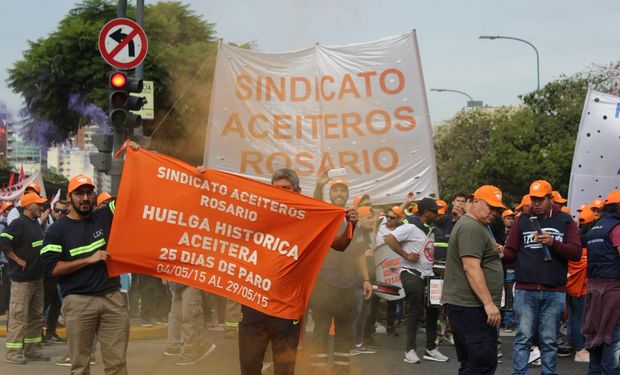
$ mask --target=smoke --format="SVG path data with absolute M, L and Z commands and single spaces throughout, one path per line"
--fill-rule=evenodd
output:
M 100 108 L 94 104 L 84 101 L 80 94 L 73 94 L 69 96 L 68 109 L 78 113 L 83 117 L 89 118 L 93 124 L 98 124 L 101 132 L 105 133 L 112 132 L 107 122 L 107 116 L 105 112 Z
M 25 123 L 21 130 L 21 136 L 27 143 L 34 144 L 44 149 L 46 149 L 55 144 L 61 144 L 65 142 L 65 138 L 54 124 L 48 121 L 38 121 L 34 120 Z

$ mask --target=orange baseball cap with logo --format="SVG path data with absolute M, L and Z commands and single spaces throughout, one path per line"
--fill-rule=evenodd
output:
M 565 204 L 567 201 L 567 199 L 563 198 L 559 192 L 560 191 L 552 191 L 553 199 L 554 202 L 560 204 Z
M 614 190 L 608 194 L 605 200 L 605 204 L 607 205 L 608 204 L 620 203 L 620 190 Z
M 442 215 L 446 213 L 448 209 L 449 206 L 448 205 L 444 200 L 438 199 L 437 201 L 436 199 L 436 204 L 440 207 L 438 210 L 438 214 Z
M 601 198 L 597 198 L 593 200 L 591 204 L 591 208 L 603 209 L 606 202 L 606 200 L 604 200 Z
M 13 207 L 14 207 L 14 203 L 10 201 L 7 201 L 3 202 L 1 207 L 0 212 L 3 213 L 7 210 Z
M 37 194 L 41 194 L 41 190 L 40 186 L 37 183 L 31 182 L 25 185 L 25 189 L 30 188 L 31 188 L 36 191 Z
M 68 187 L 68 192 L 70 193 L 77 189 L 78 188 L 85 185 L 89 186 L 95 189 L 95 187 L 91 179 L 84 175 L 80 174 L 75 176 L 70 180 Z
M 348 187 L 348 185 L 347 181 L 341 178 L 335 178 L 331 180 L 330 183 L 331 186 L 334 186 L 339 184 L 344 185 Z
M 593 211 L 588 207 L 579 212 L 578 218 L 579 224 L 587 224 L 595 220 L 595 215 Z
M 492 185 L 483 185 L 476 190 L 473 195 L 475 199 L 482 199 L 488 204 L 493 207 L 506 209 L 507 208 L 502 202 L 502 193 L 500 189 Z
M 545 180 L 535 180 L 530 186 L 529 192 L 530 198 L 532 197 L 543 198 L 547 196 L 552 194 L 552 187 L 550 183 Z
M 580 212 L 587 209 L 590 209 L 590 206 L 586 203 L 582 204 L 577 210 L 577 212 Z
M 523 196 L 520 203 L 516 208 L 518 210 L 525 206 L 531 206 L 531 199 L 529 194 L 527 194 Z
M 37 194 L 32 192 L 24 194 L 20 197 L 20 203 L 21 207 L 25 207 L 31 204 L 45 204 L 47 201 L 47 199 L 41 197 Z

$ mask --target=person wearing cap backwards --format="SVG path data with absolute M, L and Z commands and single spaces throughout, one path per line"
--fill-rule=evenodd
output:
M 499 254 L 499 248 L 489 230 L 488 225 L 493 222 L 505 207 L 502 202 L 502 191 L 493 185 L 483 185 L 474 192 L 466 214 L 456 223 L 450 238 L 441 300 L 445 305 L 453 332 L 457 356 L 461 366 L 459 370 L 459 374 L 493 374 L 497 366 L 497 336 L 501 317 L 499 309 L 503 285 L 503 270 Z
M 585 312 L 582 330 L 586 340 L 585 347 L 589 349 L 590 355 L 589 370 L 588 374 L 620 374 L 620 227 L 620 190 L 614 190 L 607 195 L 601 219 L 595 225 L 586 235 L 586 241 L 588 253 L 588 262 L 587 266 L 588 282 Z
M 423 314 L 425 302 L 424 298 L 426 283 L 425 277 L 433 276 L 433 261 L 434 237 L 431 225 L 434 221 L 440 208 L 432 198 L 424 198 L 417 202 L 418 210 L 418 216 L 413 218 L 412 223 L 401 225 L 385 237 L 385 242 L 391 249 L 402 257 L 400 277 L 406 295 L 407 307 L 407 336 L 406 349 L 404 361 L 410 363 L 419 363 L 420 360 L 416 352 L 417 325 Z M 438 351 L 435 341 L 437 333 L 437 320 L 439 313 L 439 306 L 428 305 L 425 310 L 426 314 L 426 346 L 423 358 L 432 361 L 446 362 L 449 358 Z
M 294 374 L 298 344 L 299 342 L 302 316 L 295 320 L 271 316 L 246 306 L 242 305 L 242 319 L 239 324 L 239 356 L 242 375 L 260 375 L 267 347 L 271 340 L 275 375 L 285 375 Z M 271 184 L 276 187 L 296 193 L 301 193 L 299 178 L 296 172 L 286 167 L 275 171 L 272 176 Z M 345 230 L 332 241 L 332 250 L 327 254 L 344 251 L 351 241 Z M 321 339 L 325 336 L 327 342 L 329 326 L 323 332 L 318 308 L 313 312 L 315 321 L 314 340 Z M 353 209 L 347 209 L 346 220 L 354 225 L 357 221 L 357 212 Z M 354 308 L 354 303 L 344 311 L 348 320 L 349 336 L 351 335 L 352 323 L 349 315 Z M 352 343 L 348 342 L 343 350 L 349 351 Z M 207 169 L 200 165 L 199 170 L 203 172 Z M 336 352 L 341 344 L 336 341 Z M 339 303 L 347 302 L 338 300 L 336 307 L 340 307 Z M 341 331 L 347 332 L 343 323 Z M 315 284 L 313 299 L 317 289 Z M 348 193 L 343 203 L 348 199 Z M 336 323 L 341 322 L 338 317 Z M 340 271 L 346 273 L 346 269 Z M 323 350 L 327 351 L 326 345 Z M 353 301 L 354 296 L 350 295 Z
M 20 204 L 23 210 L 21 216 L 11 222 L 7 229 L 0 236 L 0 247 L 5 253 L 9 261 L 8 273 L 11 280 L 11 292 L 6 343 L 7 351 L 5 357 L 5 362 L 15 364 L 25 364 L 29 361 L 49 361 L 50 357 L 41 353 L 42 342 L 41 331 L 44 325 L 43 308 L 43 273 L 39 252 L 43 243 L 43 235 L 39 224 L 37 220 L 41 215 L 46 199 L 39 197 L 35 192 L 23 194 L 20 198 Z
M 319 272 L 310 301 L 310 307 L 315 324 L 313 339 L 313 347 L 310 360 L 310 364 L 314 373 L 323 373 L 327 371 L 329 348 L 328 341 L 332 318 L 336 327 L 334 342 L 334 373 L 339 374 L 348 374 L 350 370 L 350 350 L 353 344 L 352 319 L 351 313 L 355 311 L 355 288 L 357 284 L 358 254 L 353 254 L 347 251 L 351 239 L 344 246 L 338 248 L 332 244 L 332 249 L 337 251 L 329 251 Z M 323 200 L 323 187 L 330 181 L 329 196 L 331 203 L 344 208 L 349 196 L 349 190 L 346 181 L 340 178 L 330 180 L 326 171 L 318 178 L 313 197 Z M 343 221 L 337 238 L 348 237 L 348 224 Z M 357 221 L 357 212 L 352 208 L 347 208 L 347 216 L 354 225 Z
M 96 333 L 100 344 L 106 374 L 127 374 L 126 362 L 129 328 L 129 319 L 126 305 L 120 290 L 121 286 L 119 277 L 109 277 L 105 262 L 109 256 L 106 249 L 115 208 L 115 200 L 100 209 L 94 209 L 95 187 L 91 179 L 83 175 L 77 175 L 69 181 L 67 199 L 70 211 L 67 215 L 51 225 L 46 233 L 41 254 L 41 258 L 45 272 L 58 279 L 63 299 L 62 313 L 65 320 L 72 374 L 90 374 L 90 359 L 93 339 Z
M 553 203 L 552 187 L 550 183 L 544 180 L 536 180 L 530 186 L 529 193 L 532 204 L 530 210 L 521 214 L 511 230 L 503 250 L 503 263 L 514 262 L 516 279 L 513 305 L 517 323 L 513 354 L 513 374 L 527 374 L 530 349 L 535 333 L 539 332 L 539 342 L 543 374 L 555 374 L 558 349 L 557 336 L 565 307 L 568 260 L 578 261 L 581 256 L 581 246 L 577 224 L 570 215 L 562 212 L 559 206 Z M 538 234 L 530 219 L 537 216 L 543 234 Z M 547 250 L 552 259 L 544 260 Z

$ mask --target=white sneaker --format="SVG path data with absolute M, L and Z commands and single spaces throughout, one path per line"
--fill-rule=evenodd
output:
M 420 363 L 420 360 L 415 351 L 413 349 L 406 352 L 405 356 L 404 361 L 410 363 Z
M 531 349 L 529 357 L 528 363 L 532 363 L 540 359 L 541 356 L 539 348 L 537 346 L 533 346 Z
M 442 362 L 446 362 L 450 359 L 449 358 L 441 353 L 436 347 L 435 349 L 431 350 L 426 349 L 423 358 L 426 360 Z

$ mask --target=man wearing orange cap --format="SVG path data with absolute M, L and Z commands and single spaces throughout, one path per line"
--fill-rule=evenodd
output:
M 499 309 L 503 285 L 503 270 L 496 243 L 490 234 L 488 226 L 497 218 L 501 209 L 505 209 L 502 199 L 502 193 L 496 186 L 484 185 L 477 189 L 473 195 L 473 201 L 470 205 L 467 213 L 458 221 L 453 229 L 449 242 L 448 253 L 441 301 L 446 304 L 449 321 L 452 326 L 458 359 L 461 364 L 460 373 L 467 374 L 493 374 L 497 366 L 497 335 L 501 317 Z
M 544 180 L 536 180 L 530 186 L 529 194 L 532 204 L 530 210 L 521 214 L 509 234 L 503 251 L 505 264 L 514 261 L 515 275 L 514 311 L 516 315 L 517 327 L 513 349 L 513 374 L 527 374 L 531 343 L 535 334 L 539 332 L 541 359 L 544 373 L 555 374 L 558 348 L 557 339 L 561 318 L 564 312 L 566 297 L 566 288 L 568 265 L 569 260 L 578 261 L 581 256 L 581 246 L 577 224 L 570 215 L 562 212 L 559 206 L 553 203 L 552 187 L 550 183 Z
M 43 308 L 43 273 L 39 252 L 43 243 L 43 236 L 40 225 L 37 220 L 41 215 L 46 199 L 39 197 L 36 193 L 32 192 L 20 196 L 20 204 L 23 210 L 21 216 L 14 220 L 0 236 L 0 247 L 4 252 L 9 260 L 8 274 L 11 279 L 11 290 L 7 337 L 6 342 L 7 351 L 5 357 L 5 362 L 15 364 L 25 364 L 29 361 L 47 361 L 51 359 L 41 352 L 42 344 L 41 331 L 44 325 Z
M 590 208 L 595 215 L 595 218 L 598 220 L 600 218 L 605 205 L 605 200 L 604 200 L 600 198 L 597 198 L 592 201 Z
M 585 312 L 582 329 L 586 340 L 585 347 L 589 349 L 590 355 L 589 370 L 588 374 L 620 374 L 620 229 L 620 190 L 614 190 L 606 196 L 602 217 L 586 235 L 588 262 L 587 266 L 588 282 Z
M 433 276 L 433 262 L 434 240 L 433 230 L 431 225 L 436 218 L 439 207 L 432 198 L 424 198 L 417 202 L 418 216 L 414 217 L 411 223 L 402 225 L 397 228 L 385 237 L 385 242 L 391 249 L 402 257 L 400 275 L 401 281 L 406 295 L 407 311 L 407 341 L 404 361 L 410 363 L 419 363 L 420 360 L 416 352 L 418 322 L 426 311 L 426 345 L 423 357 L 425 360 L 444 362 L 449 359 L 437 349 L 436 339 L 437 331 L 437 320 L 439 313 L 439 307 L 430 305 L 425 308 L 424 296 L 426 284 L 425 277 Z
M 532 202 L 529 194 L 525 194 L 522 198 L 519 205 L 514 210 L 518 213 L 525 212 L 529 211 Z
M 129 330 L 129 319 L 123 296 L 120 291 L 121 286 L 119 277 L 109 277 L 106 266 L 108 255 L 106 248 L 115 208 L 114 200 L 100 209 L 94 210 L 95 187 L 91 179 L 83 175 L 77 175 L 69 181 L 67 197 L 70 212 L 51 226 L 46 233 L 41 255 L 45 271 L 53 277 L 57 277 L 63 298 L 62 311 L 67 329 L 67 334 L 72 374 L 88 374 L 90 370 L 90 358 L 93 339 L 96 333 L 100 345 L 106 374 L 127 374 L 126 363 L 126 354 Z
M 108 203 L 114 199 L 108 192 L 101 192 L 98 196 L 96 202 L 97 208 L 100 208 Z
M 22 213 L 23 209 L 20 204 L 20 206 L 16 206 L 11 209 L 8 214 L 7 219 L 7 225 L 12 223 L 11 222 L 19 217 Z M 41 187 L 37 184 L 32 182 L 25 185 L 23 194 L 29 193 L 33 192 L 40 196 L 41 194 Z M 46 220 L 39 220 L 40 223 L 47 221 L 47 217 L 42 218 Z

